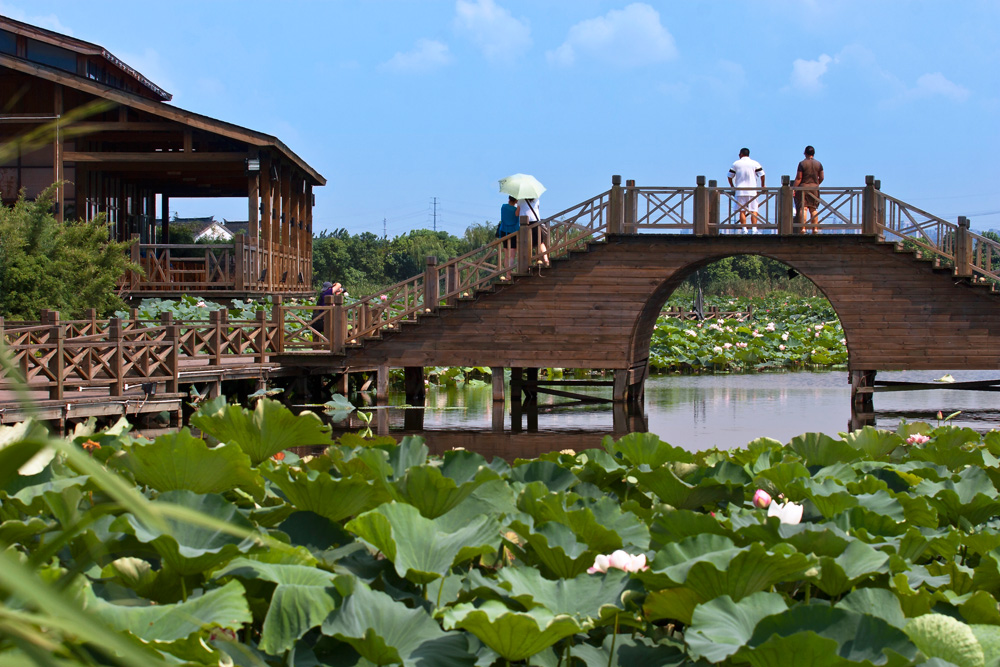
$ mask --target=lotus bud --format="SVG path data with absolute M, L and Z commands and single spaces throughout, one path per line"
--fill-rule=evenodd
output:
M 768 508 L 772 501 L 771 496 L 765 491 L 761 489 L 757 489 L 753 497 L 753 505 L 758 508 Z

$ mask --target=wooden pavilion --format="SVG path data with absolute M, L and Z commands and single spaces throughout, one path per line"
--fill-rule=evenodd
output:
M 56 192 L 55 214 L 60 219 L 105 217 L 118 240 L 134 239 L 132 257 L 146 272 L 128 277 L 131 297 L 199 294 L 221 298 L 240 298 L 269 294 L 312 294 L 311 281 L 313 187 L 325 185 L 326 179 L 275 137 L 172 106 L 170 95 L 101 46 L 0 16 L 0 193 L 4 204 L 11 205 L 22 188 L 30 199 L 55 182 L 63 183 Z M 245 233 L 224 244 L 172 245 L 168 215 L 170 198 L 246 197 L 249 224 Z

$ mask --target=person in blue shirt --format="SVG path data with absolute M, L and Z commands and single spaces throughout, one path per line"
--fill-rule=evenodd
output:
M 498 229 L 498 236 L 503 237 L 514 233 L 519 229 L 520 224 L 517 212 L 517 200 L 513 196 L 509 196 L 508 203 L 502 205 L 501 210 L 500 223 Z M 506 258 L 506 266 L 513 266 L 515 253 L 517 245 L 517 237 L 515 235 L 504 241 L 504 251 Z

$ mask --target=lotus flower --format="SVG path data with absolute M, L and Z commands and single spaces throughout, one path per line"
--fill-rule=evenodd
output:
M 783 503 L 772 503 L 768 508 L 768 517 L 777 516 L 782 524 L 800 524 L 804 509 L 802 505 L 791 502 L 785 502 Z
M 920 434 L 914 434 L 907 438 L 906 443 L 910 445 L 921 445 L 929 441 L 930 437 L 926 435 Z
M 761 489 L 757 489 L 753 497 L 753 503 L 756 508 L 766 508 L 770 506 L 772 502 L 771 496 L 765 491 Z
M 611 569 L 618 569 L 628 572 L 636 572 L 648 569 L 646 562 L 646 558 L 644 554 L 632 555 L 623 550 L 617 550 L 609 555 L 600 554 L 595 557 L 594 565 L 587 570 L 588 574 L 600 573 L 604 573 Z

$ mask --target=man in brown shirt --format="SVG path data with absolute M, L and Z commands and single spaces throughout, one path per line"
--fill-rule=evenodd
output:
M 793 186 L 804 188 L 795 192 L 800 225 L 803 224 L 802 232 L 806 233 L 808 228 L 805 212 L 807 208 L 809 213 L 809 220 L 812 224 L 812 233 L 818 233 L 818 221 L 816 211 L 819 201 L 818 189 L 824 178 L 824 173 L 822 164 L 814 158 L 815 152 L 814 146 L 806 146 L 804 153 L 805 159 L 799 162 Z

